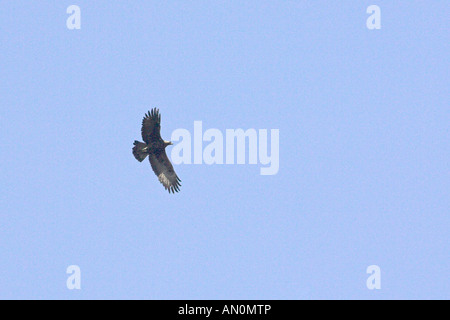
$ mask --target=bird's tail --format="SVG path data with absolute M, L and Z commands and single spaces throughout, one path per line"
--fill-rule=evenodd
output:
M 138 141 L 134 141 L 134 146 L 132 150 L 134 157 L 140 162 L 141 162 L 146 158 L 148 154 L 147 150 L 144 150 L 144 149 L 147 145 L 144 143 Z

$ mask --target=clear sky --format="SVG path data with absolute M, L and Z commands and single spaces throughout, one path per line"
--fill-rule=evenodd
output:
M 75 299 L 343 299 L 450 298 L 450 217 L 449 1 L 265 1 L 57 1 L 0 1 L 0 298 Z M 277 175 L 260 175 L 261 164 L 210 165 L 180 164 L 174 166 L 183 183 L 180 194 L 168 194 L 159 183 L 148 162 L 138 163 L 131 154 L 133 140 L 140 139 L 141 117 L 152 107 L 158 107 L 162 115 L 162 137 L 168 140 L 174 130 L 184 128 L 193 133 L 194 120 L 202 121 L 203 129 L 279 129 L 280 167 Z M 68 30 L 66 7 L 74 4 L 81 8 L 81 30 Z M 366 267 L 377 264 L 381 269 L 381 290 L 368 290 Z M 66 268 L 72 264 L 81 268 L 81 290 L 68 290 Z M 366 25 L 368 5 L 381 7 L 381 30 L 369 30 Z

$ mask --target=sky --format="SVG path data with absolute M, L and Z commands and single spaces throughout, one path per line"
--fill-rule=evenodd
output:
M 450 299 L 450 196 L 449 1 L 331 1 L 269 0 L 247 1 L 1 1 L 0 6 L 0 299 Z M 175 130 L 185 129 L 194 134 L 194 121 L 202 121 L 203 131 L 212 128 L 224 133 L 229 129 L 279 129 L 279 171 L 273 175 L 260 175 L 261 164 L 179 164 L 173 165 L 182 182 L 181 192 L 169 195 L 158 181 L 147 161 L 137 162 L 130 151 L 134 140 L 140 140 L 141 118 L 154 106 L 162 113 L 162 137 L 168 141 Z M 381 29 L 367 29 L 367 8 L 375 3 L 381 10 Z M 80 7 L 81 29 L 69 30 L 66 23 L 70 4 Z M 367 288 L 368 266 L 379 266 L 381 289 Z M 81 288 L 69 290 L 67 267 L 79 266 Z M 167 149 L 170 158 L 175 143 Z

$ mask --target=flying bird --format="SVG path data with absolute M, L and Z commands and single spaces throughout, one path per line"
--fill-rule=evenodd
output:
M 141 163 L 148 155 L 152 169 L 165 188 L 170 193 L 178 192 L 181 185 L 181 181 L 175 172 L 173 167 L 164 149 L 169 145 L 172 145 L 172 142 L 163 140 L 160 135 L 161 125 L 161 116 L 158 109 L 154 108 L 146 114 L 143 119 L 141 132 L 144 143 L 134 140 L 134 146 L 132 150 L 134 157 Z

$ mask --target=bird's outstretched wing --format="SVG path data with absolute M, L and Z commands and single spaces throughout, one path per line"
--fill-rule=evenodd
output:
M 142 135 L 142 139 L 148 144 L 149 144 L 153 141 L 155 141 L 161 139 L 160 130 L 161 129 L 160 124 L 161 120 L 161 116 L 158 109 L 154 108 L 146 114 L 144 118 L 143 118 L 141 131 Z
M 168 191 L 173 193 L 178 192 L 181 186 L 179 177 L 177 176 L 171 163 L 164 150 L 160 153 L 153 153 L 149 155 L 150 164 L 152 168 L 159 180 Z

